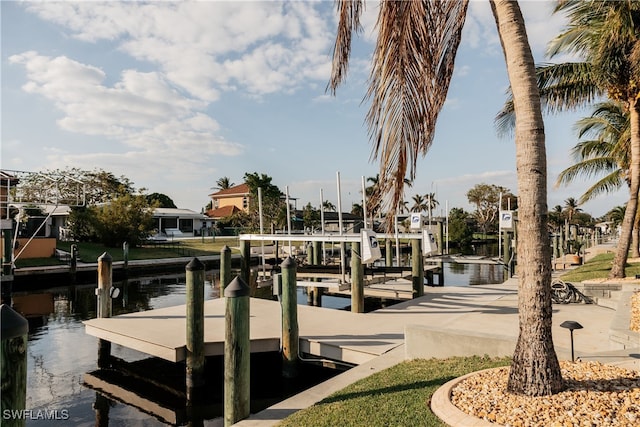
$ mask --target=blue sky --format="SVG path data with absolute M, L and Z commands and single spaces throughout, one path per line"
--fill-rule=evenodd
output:
M 378 2 L 368 1 L 363 19 L 364 31 L 355 43 L 347 80 L 334 97 L 326 93 L 336 22 L 333 2 L 155 2 L 1 2 L 2 76 L 2 168 L 29 171 L 73 167 L 102 169 L 130 178 L 136 187 L 169 195 L 179 207 L 201 211 L 218 178 L 226 176 L 238 185 L 246 172 L 266 173 L 280 189 L 299 199 L 298 208 L 309 202 L 320 205 L 320 191 L 337 206 L 336 172 L 340 172 L 343 208 L 348 211 L 353 202 L 361 203 L 361 178 L 377 174 L 378 162 L 370 158 L 371 148 L 364 120 L 369 105 L 363 102 L 375 35 L 375 22 Z M 426 157 L 419 160 L 415 184 L 405 192 L 409 201 L 414 194 L 436 193 L 440 206 L 471 208 L 464 194 L 478 182 L 504 186 L 517 193 L 514 142 L 496 136 L 492 119 L 501 107 L 508 84 L 502 53 L 489 4 L 480 0 L 471 2 L 448 99 L 438 121 L 434 143 Z M 553 186 L 558 173 L 572 163 L 569 151 L 577 141 L 572 126 L 577 119 L 590 113 L 586 111 L 545 118 L 549 180 L 548 206 L 563 205 L 567 197 L 580 197 L 588 182 L 559 188 Z M 552 2 L 520 1 L 536 62 L 543 62 L 546 43 L 562 29 L 563 17 L 551 15 Z M 626 202 L 626 190 L 588 203 L 582 209 L 596 216 Z

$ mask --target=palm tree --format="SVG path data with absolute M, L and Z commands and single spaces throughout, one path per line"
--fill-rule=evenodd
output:
M 640 2 L 596 0 L 585 1 L 559 0 L 555 12 L 566 12 L 569 22 L 566 31 L 557 36 L 549 45 L 548 54 L 551 58 L 560 54 L 578 54 L 584 61 L 540 66 L 537 71 L 541 96 L 547 110 L 552 113 L 579 108 L 592 103 L 594 99 L 603 96 L 622 103 L 629 115 L 630 127 L 629 198 L 613 264 L 609 278 L 621 278 L 625 276 L 624 268 L 628 255 L 634 221 L 638 205 L 638 192 L 640 188 L 640 94 L 640 28 Z M 508 121 L 508 104 L 501 114 L 501 120 Z
M 579 206 L 578 202 L 574 197 L 569 197 L 564 201 L 565 205 L 564 204 L 563 212 L 565 215 L 565 242 L 569 242 L 571 240 L 570 231 L 571 225 L 574 215 L 583 210 L 577 206 Z
M 216 187 L 214 187 L 214 189 L 223 190 L 228 189 L 236 185 L 234 184 L 236 183 L 231 182 L 230 178 L 226 176 L 219 178 L 216 182 Z
M 435 197 L 435 193 L 431 192 L 426 194 L 425 193 L 426 209 L 430 212 L 434 211 L 439 204 Z
M 424 196 L 420 195 L 421 194 L 417 194 L 412 197 L 412 199 L 414 203 L 412 207 L 410 209 L 411 212 L 424 212 L 427 208 L 426 200 L 425 200 Z
M 417 156 L 426 154 L 433 140 L 436 120 L 446 98 L 468 5 L 467 0 L 457 1 L 424 0 L 420 1 L 381 1 L 377 23 L 378 35 L 367 97 L 371 99 L 367 120 L 373 145 L 373 157 L 380 159 L 380 187 L 387 211 L 392 213 L 403 198 L 404 177 L 414 180 Z M 507 386 L 510 392 L 533 396 L 549 395 L 563 389 L 563 380 L 551 336 L 551 255 L 546 220 L 546 158 L 544 130 L 534 64 L 518 2 L 507 0 L 490 0 L 501 41 L 514 101 L 515 118 L 516 168 L 518 172 L 520 233 L 519 242 L 519 315 L 520 329 Z M 362 1 L 337 1 L 339 19 L 330 87 L 333 93 L 346 76 L 352 33 L 360 29 L 359 17 L 362 10 Z
M 578 201 L 581 205 L 601 194 L 615 191 L 621 188 L 625 182 L 629 184 L 628 170 L 629 166 L 629 116 L 620 103 L 608 101 L 598 104 L 591 116 L 582 119 L 577 122 L 575 127 L 578 132 L 578 138 L 593 136 L 593 138 L 578 142 L 571 151 L 575 164 L 562 171 L 557 178 L 556 185 L 567 185 L 580 176 L 589 177 L 596 175 L 605 175 L 584 192 Z
M 629 167 L 630 133 L 629 113 L 620 102 L 609 101 L 598 104 L 591 116 L 579 120 L 575 126 L 578 131 L 578 137 L 591 136 L 595 138 L 579 142 L 572 150 L 572 155 L 576 163 L 561 172 L 556 180 L 556 186 L 563 184 L 567 185 L 580 176 L 590 177 L 594 175 L 604 175 L 585 191 L 578 201 L 580 205 L 594 198 L 598 195 L 618 190 L 625 184 L 630 185 Z M 640 257 L 640 210 L 637 209 L 630 244 L 632 257 Z
M 325 200 L 322 204 L 322 209 L 323 207 L 324 211 L 331 211 L 335 212 L 336 211 L 336 207 L 333 203 L 328 200 Z

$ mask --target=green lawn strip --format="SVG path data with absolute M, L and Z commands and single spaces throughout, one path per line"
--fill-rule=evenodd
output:
M 581 282 L 587 280 L 603 279 L 607 278 L 611 268 L 614 257 L 614 253 L 604 253 L 596 256 L 588 261 L 583 265 L 576 268 L 560 276 L 561 280 L 569 282 Z M 626 264 L 625 271 L 626 277 L 635 277 L 635 275 L 640 274 L 640 263 Z
M 203 242 L 199 240 L 184 240 L 172 247 L 156 247 L 148 246 L 129 249 L 129 260 L 137 260 L 199 256 L 212 255 L 219 255 L 221 249 L 226 245 L 232 249 L 232 253 L 238 253 L 238 237 L 216 237 L 215 241 L 209 237 Z M 109 253 L 114 261 L 122 261 L 124 257 L 122 247 L 107 247 L 102 244 L 96 243 L 81 242 L 77 243 L 79 256 L 82 262 L 95 262 L 105 252 Z M 62 262 L 53 256 L 45 258 L 19 259 L 15 262 L 17 267 L 50 266 L 55 265 L 68 264 L 68 262 Z M 58 241 L 56 245 L 59 250 L 70 252 L 72 242 L 66 242 Z
M 404 362 L 360 380 L 310 407 L 295 413 L 285 419 L 278 425 L 285 427 L 297 427 L 312 426 L 316 427 L 353 426 L 446 426 L 430 410 L 429 403 L 432 395 L 439 387 L 450 380 L 471 372 L 510 364 L 510 358 L 492 358 L 475 356 L 443 359 L 421 359 Z

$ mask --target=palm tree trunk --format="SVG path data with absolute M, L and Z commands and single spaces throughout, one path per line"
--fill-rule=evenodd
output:
M 638 204 L 638 193 L 640 189 L 640 115 L 639 106 L 636 100 L 632 99 L 629 103 L 630 107 L 630 146 L 631 155 L 629 176 L 630 175 L 630 194 L 622 224 L 621 225 L 621 233 L 609 278 L 625 278 L 625 266 L 627 262 L 629 249 L 631 242 L 632 232 L 636 216 Z
M 516 123 L 515 139 L 516 145 L 516 160 L 519 200 L 518 206 L 519 230 L 517 243 L 519 287 L 518 297 L 519 317 L 519 335 L 515 350 L 507 387 L 509 392 L 531 396 L 539 396 L 557 393 L 563 389 L 561 371 L 553 345 L 551 327 L 552 323 L 551 288 L 551 257 L 547 223 L 547 180 L 544 126 L 534 63 L 527 37 L 524 20 L 517 2 L 508 0 L 492 0 L 491 4 L 501 41 L 513 94 Z
M 634 226 L 632 235 L 631 248 L 631 252 L 630 256 L 633 258 L 640 258 L 640 218 L 636 213 L 636 218 L 634 222 Z

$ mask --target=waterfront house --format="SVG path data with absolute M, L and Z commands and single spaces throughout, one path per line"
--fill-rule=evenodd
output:
M 247 212 L 249 211 L 250 201 L 251 195 L 249 186 L 245 183 L 228 188 L 208 195 L 212 201 L 212 208 L 207 212 L 207 216 L 214 218 L 222 218 L 230 215 L 236 212 L 242 211 Z

